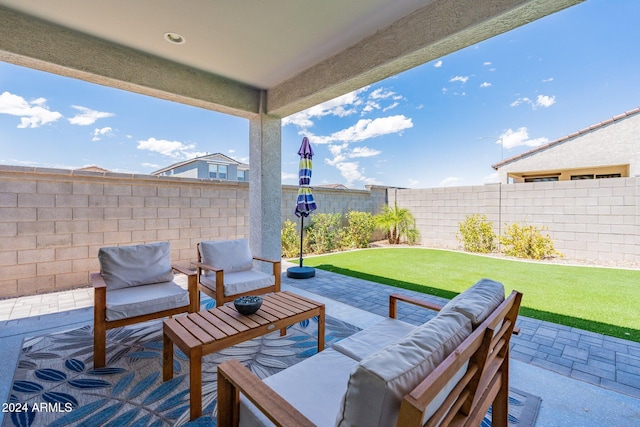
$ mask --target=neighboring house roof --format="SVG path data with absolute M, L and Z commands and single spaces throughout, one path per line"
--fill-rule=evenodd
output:
M 493 169 L 497 170 L 505 165 L 521 159 L 527 157 L 537 154 L 537 153 L 551 148 L 555 146 L 576 138 L 583 135 L 594 131 L 619 121 L 630 117 L 640 113 L 640 107 L 638 107 L 599 123 L 590 126 L 568 135 L 562 137 L 553 141 L 528 151 L 504 160 L 493 165 L 492 166 Z
M 200 161 L 219 161 L 223 163 L 230 164 L 236 164 L 240 170 L 249 169 L 249 164 L 242 163 L 221 153 L 215 153 L 213 154 L 209 154 L 180 162 L 171 165 L 155 171 L 150 174 L 153 175 L 158 175 L 170 170 Z
M 110 172 L 109 170 L 99 167 L 95 165 L 90 165 L 92 166 L 88 166 L 76 169 L 77 170 L 81 171 L 98 172 Z
M 345 190 L 349 189 L 349 188 L 342 184 L 323 184 L 319 185 L 312 185 L 312 187 L 328 188 L 333 189 L 345 189 Z

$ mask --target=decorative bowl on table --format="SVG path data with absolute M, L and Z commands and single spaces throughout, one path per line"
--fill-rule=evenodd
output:
M 258 296 L 243 296 L 234 300 L 234 305 L 238 312 L 244 315 L 249 315 L 255 313 L 261 307 L 262 301 L 262 297 Z

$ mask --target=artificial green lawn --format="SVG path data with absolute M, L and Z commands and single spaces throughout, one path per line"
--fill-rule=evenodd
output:
M 512 289 L 524 293 L 520 313 L 525 316 L 640 342 L 640 270 L 630 270 L 572 266 L 501 259 L 449 251 L 418 248 L 377 248 L 304 258 L 305 265 L 381 283 L 447 298 L 453 297 L 482 278 L 490 278 L 502 282 L 508 294 Z

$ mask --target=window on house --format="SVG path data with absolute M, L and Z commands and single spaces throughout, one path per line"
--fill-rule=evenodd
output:
M 592 174 L 582 174 L 580 175 L 573 175 L 571 176 L 571 180 L 579 180 L 590 179 L 594 179 L 594 175 Z
M 596 175 L 596 179 L 609 178 L 617 178 L 621 177 L 621 174 L 617 173 L 613 173 L 615 174 L 602 174 Z
M 560 177 L 556 176 L 540 176 L 536 177 L 529 177 L 524 179 L 524 182 L 543 182 L 558 181 Z
M 209 178 L 212 179 L 219 179 L 226 180 L 227 178 L 227 166 L 225 165 L 221 165 L 209 164 Z
M 237 176 L 237 180 L 239 181 L 246 182 L 248 179 L 248 171 L 238 171 Z

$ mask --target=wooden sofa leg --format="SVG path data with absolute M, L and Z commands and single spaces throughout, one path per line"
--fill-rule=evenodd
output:
M 94 368 L 101 368 L 105 366 L 106 362 L 106 326 L 104 322 L 96 321 L 94 324 Z

